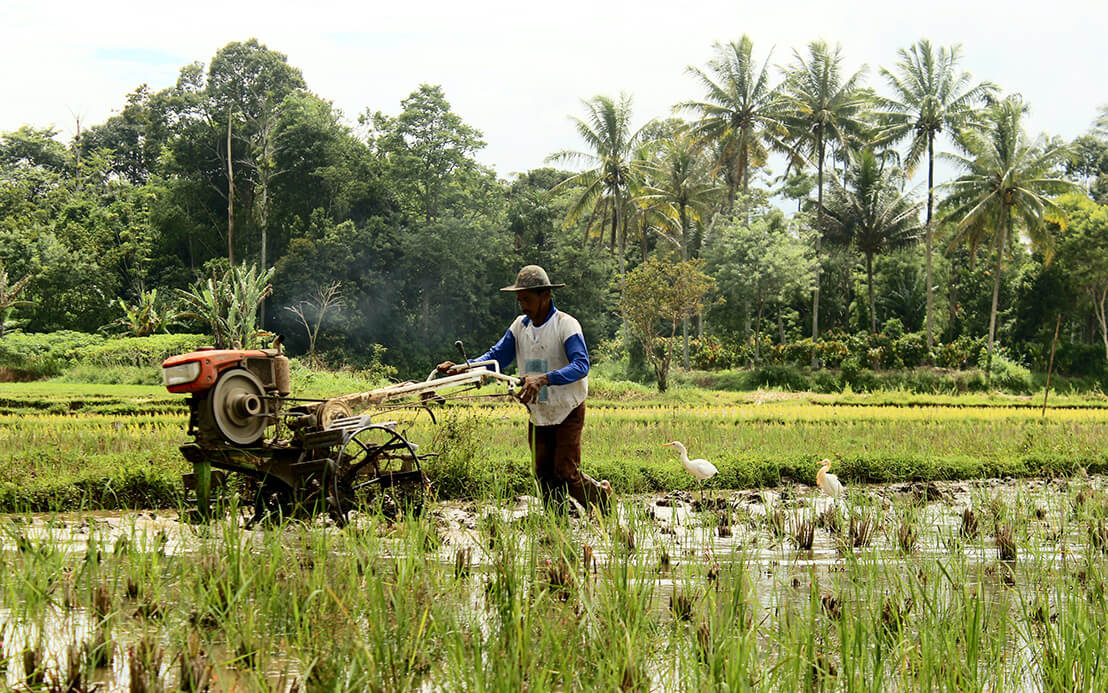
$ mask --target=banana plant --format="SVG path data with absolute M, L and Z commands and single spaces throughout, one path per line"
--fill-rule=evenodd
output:
M 242 264 L 229 267 L 222 275 L 213 274 L 210 278 L 197 281 L 190 289 L 177 292 L 184 305 L 181 317 L 190 317 L 200 320 L 208 325 L 217 347 L 253 348 L 268 334 L 258 325 L 258 311 L 262 301 L 273 292 L 270 282 L 275 269 L 260 270 L 254 265 Z
M 148 336 L 157 332 L 166 332 L 170 326 L 178 322 L 179 316 L 176 306 L 159 299 L 157 288 L 149 291 L 142 291 L 136 301 L 132 304 L 118 298 L 115 302 L 123 312 L 122 316 L 112 323 L 122 328 L 129 336 L 142 337 Z

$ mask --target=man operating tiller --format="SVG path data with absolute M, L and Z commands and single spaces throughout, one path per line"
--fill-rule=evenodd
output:
M 513 361 L 518 361 L 521 380 L 519 398 L 529 409 L 528 437 L 533 456 L 535 474 L 546 505 L 564 509 L 567 494 L 587 509 L 593 506 L 606 515 L 610 510 L 612 489 L 608 480 L 598 482 L 580 470 L 581 440 L 584 422 L 590 362 L 581 327 L 575 318 L 557 309 L 552 302 L 551 290 L 565 285 L 551 284 L 544 268 L 529 264 L 519 271 L 515 284 L 505 287 L 500 291 L 515 293 L 522 314 L 516 318 L 500 340 L 484 355 L 466 362 L 497 361 L 503 373 Z M 444 374 L 456 366 L 447 360 L 436 367 Z

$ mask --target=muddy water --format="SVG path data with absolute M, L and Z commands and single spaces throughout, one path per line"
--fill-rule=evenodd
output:
M 605 526 L 580 516 L 569 523 L 573 543 L 589 546 L 599 572 L 607 562 L 618 560 L 612 543 L 634 541 L 636 551 L 666 562 L 656 577 L 655 602 L 659 611 L 669 608 L 671 597 L 695 574 L 704 574 L 741 562 L 759 604 L 769 612 L 785 600 L 806 601 L 813 581 L 831 581 L 847 555 L 905 570 L 909 562 L 950 559 L 957 550 L 967 562 L 981 564 L 983 573 L 996 569 L 998 550 L 991 532 L 982 527 L 982 538 L 965 542 L 951 541 L 961 531 L 963 510 L 975 509 L 984 524 L 983 502 L 1006 505 L 1030 517 L 1029 537 L 1020 543 L 1021 561 L 1001 570 L 1016 570 L 1030 558 L 1038 566 L 1079 559 L 1081 527 L 1065 525 L 1065 510 L 1073 491 L 1066 480 L 1008 480 L 853 487 L 846 500 L 835 503 L 804 485 L 740 492 L 709 492 L 705 501 L 685 493 L 620 498 L 616 523 Z M 181 521 L 175 512 L 90 512 L 0 517 L 0 551 L 32 550 L 37 546 L 78 555 L 90 550 L 154 552 L 191 561 L 204 546 L 203 528 Z M 8 689 L 21 687 L 26 675 L 21 655 L 24 648 L 37 646 L 48 679 L 66 668 L 69 644 L 93 639 L 95 618 L 86 610 L 52 607 L 34 620 L 22 618 L 18 604 L 0 604 L 0 633 L 8 665 L 2 677 Z M 491 519 L 507 524 L 525 522 L 531 514 L 544 512 L 537 498 L 520 497 L 507 507 L 455 502 L 437 504 L 431 511 L 441 542 L 431 556 L 449 566 L 463 550 L 474 573 L 486 572 L 491 556 L 485 531 Z M 110 668 L 95 671 L 93 681 L 104 691 L 125 691 L 130 689 L 129 661 L 141 631 L 116 633 L 120 646 Z M 271 661 L 272 671 L 257 672 L 273 690 L 286 690 L 297 664 L 279 657 Z M 869 518 L 875 527 L 869 546 L 852 550 L 844 546 L 851 518 Z M 918 535 L 912 551 L 898 548 L 896 515 L 911 506 Z M 834 510 L 841 529 L 815 526 L 809 549 L 798 549 L 794 533 L 800 523 L 825 524 Z M 251 689 L 230 667 L 216 670 L 216 690 Z M 162 661 L 164 680 L 175 681 L 176 662 Z M 1104 477 L 1074 481 L 1087 488 L 1104 489 Z M 268 530 L 243 531 L 243 541 L 261 541 Z M 471 581 L 476 593 L 467 602 L 479 613 L 478 580 Z M 998 589 L 995 580 L 982 582 L 983 597 Z M 525 555 L 529 538 L 521 535 L 519 556 Z M 1027 580 L 1014 579 L 1015 589 L 1029 589 Z M 230 661 L 235 657 L 212 652 L 216 660 Z M 319 521 L 319 531 L 339 531 Z

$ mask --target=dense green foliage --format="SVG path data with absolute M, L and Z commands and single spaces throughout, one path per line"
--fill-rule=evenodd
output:
M 536 168 L 505 181 L 475 159 L 486 137 L 453 111 L 441 86 L 418 84 L 394 114 L 366 109 L 352 125 L 279 53 L 253 40 L 225 45 L 209 62 L 185 65 L 176 83 L 161 90 L 142 85 L 128 96 L 117 114 L 63 144 L 54 130 L 30 126 L 0 134 L 0 344 L 13 333 L 112 332 L 141 336 L 167 331 L 207 332 L 216 343 L 247 343 L 263 330 L 284 335 L 293 355 L 309 351 L 327 364 L 363 368 L 383 363 L 414 376 L 445 356 L 456 338 L 478 352 L 501 335 L 516 309 L 510 297 L 496 294 L 522 264 L 539 263 L 566 286 L 555 301 L 580 319 L 589 345 L 642 376 L 641 351 L 619 336 L 622 277 L 650 258 L 670 263 L 701 258 L 716 287 L 704 315 L 681 322 L 682 363 L 689 339 L 732 345 L 743 357 L 700 366 L 750 366 L 805 352 L 813 367 L 839 366 L 817 353 L 825 333 L 861 341 L 892 319 L 924 350 L 910 359 L 855 353 L 861 369 L 949 364 L 949 345 L 985 340 L 985 359 L 976 351 L 958 367 L 985 367 L 994 350 L 1025 368 L 1045 369 L 1056 319 L 1063 317 L 1057 366 L 1064 375 L 1098 377 L 1108 351 L 1101 245 L 1108 230 L 1108 129 L 1096 125 L 1071 144 L 1029 137 L 1020 121 L 1026 105 L 988 82 L 977 83 L 960 65 L 961 51 L 919 41 L 879 74 L 886 85 L 867 85 L 868 70 L 845 73 L 843 47 L 816 41 L 777 68 L 745 37 L 717 48 L 709 64 L 688 69 L 704 96 L 677 105 L 689 118 L 638 119 L 630 95 L 590 97 L 575 122 L 581 148 L 551 154 L 550 161 L 583 164 L 581 172 Z M 214 318 L 221 310 L 209 280 L 231 271 L 265 276 L 272 266 L 272 294 L 252 292 L 260 311 L 237 309 L 243 335 L 231 338 Z M 67 358 L 17 340 L 0 346 L 9 377 L 58 373 Z M 292 310 L 332 287 L 336 303 L 309 330 Z M 933 160 L 946 154 L 961 167 L 954 181 L 933 181 Z M 927 159 L 927 198 L 908 188 L 909 173 Z M 784 156 L 785 170 L 775 177 L 769 168 L 773 156 Z M 797 200 L 796 213 L 777 208 L 780 199 Z

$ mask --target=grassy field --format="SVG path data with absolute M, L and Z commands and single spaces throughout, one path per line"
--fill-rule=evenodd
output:
M 611 479 L 621 493 L 695 488 L 695 483 L 663 441 L 683 440 L 693 457 L 707 457 L 720 469 L 715 488 L 742 488 L 777 485 L 783 481 L 813 482 L 818 459 L 832 457 L 837 473 L 847 484 L 995 476 L 1047 476 L 1108 470 L 1108 409 L 1104 396 L 1054 397 L 1044 418 L 1035 399 L 1006 396 L 917 395 L 897 393 L 825 395 L 768 392 L 734 393 L 685 388 L 661 395 L 639 386 L 599 381 L 590 399 L 584 441 L 584 468 L 594 476 Z M 188 470 L 176 447 L 187 441 L 185 399 L 157 387 L 40 382 L 0 385 L 0 510 L 151 507 L 173 507 L 179 502 L 180 474 Z M 478 497 L 532 492 L 523 408 L 503 403 L 452 404 L 437 410 L 437 425 L 423 413 L 404 425 L 410 438 L 438 456 L 426 464 L 442 498 Z M 371 384 L 330 374 L 297 384 L 297 392 L 318 396 L 356 391 Z
M 591 400 L 585 437 L 586 469 L 614 480 L 621 493 L 695 488 L 662 442 L 683 439 L 694 455 L 711 458 L 721 468 L 713 485 L 722 502 L 706 511 L 675 498 L 624 496 L 616 517 L 573 520 L 546 512 L 515 496 L 533 491 L 524 441 L 524 415 L 518 404 L 454 404 L 403 423 L 422 451 L 440 452 L 426 466 L 443 497 L 476 498 L 398 521 L 362 512 L 342 529 L 323 520 L 246 528 L 236 511 L 205 524 L 180 524 L 174 512 L 95 513 L 95 509 L 177 506 L 186 469 L 176 447 L 185 441 L 185 401 L 151 386 L 0 385 L 0 504 L 4 510 L 79 509 L 69 514 L 0 517 L 0 688 L 61 691 L 1104 690 L 1108 680 L 1100 635 L 1108 623 L 1108 410 L 1100 396 L 1056 398 L 1044 418 L 1035 400 L 1005 396 L 825 395 L 680 389 L 660 397 L 646 389 L 600 381 Z M 830 455 L 848 488 L 848 505 L 835 506 L 798 483 L 761 494 L 723 494 L 719 488 L 777 486 L 783 482 L 813 483 L 817 460 Z M 1052 480 L 916 485 L 901 490 L 861 482 L 1043 475 Z M 362 389 L 334 375 L 299 388 L 319 396 Z

